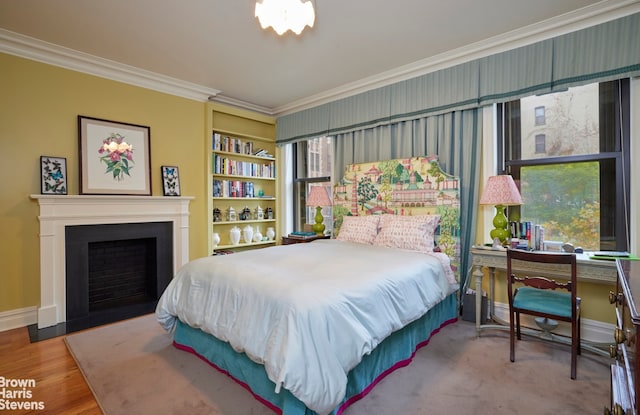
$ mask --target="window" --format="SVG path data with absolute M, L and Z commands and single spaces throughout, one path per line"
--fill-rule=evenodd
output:
M 629 250 L 629 183 L 626 177 L 629 171 L 629 79 L 621 80 L 570 88 L 566 91 L 540 96 L 534 96 L 498 105 L 499 135 L 500 165 L 503 172 L 511 174 L 519 185 L 524 202 L 522 206 L 510 209 L 509 216 L 512 221 L 529 221 L 544 227 L 544 240 L 570 243 L 588 250 Z M 544 110 L 545 124 L 538 124 L 539 108 Z M 536 117 L 535 121 L 525 119 L 532 115 Z
M 544 134 L 536 134 L 535 139 L 535 152 L 536 154 L 541 153 L 545 153 L 546 151 L 546 135 Z
M 293 196 L 294 204 L 294 228 L 299 231 L 304 230 L 306 224 L 314 224 L 315 207 L 306 207 L 306 199 L 311 187 L 321 185 L 326 187 L 327 192 L 331 196 L 332 146 L 331 137 L 321 137 L 293 144 L 294 164 L 293 168 L 294 176 Z M 324 218 L 325 232 L 332 231 L 332 211 L 330 207 L 323 207 L 322 212 Z
M 546 123 L 545 112 L 545 107 L 543 106 L 539 106 L 535 108 L 535 124 L 536 126 L 540 125 L 544 125 Z

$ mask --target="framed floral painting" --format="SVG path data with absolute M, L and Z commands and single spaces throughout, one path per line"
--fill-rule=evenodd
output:
M 164 196 L 180 196 L 180 189 L 179 174 L 178 167 L 174 166 L 161 166 L 161 170 L 163 183 L 163 192 Z
M 67 187 L 66 158 L 45 156 L 40 156 L 41 174 L 41 194 L 50 194 L 67 195 Z
M 78 121 L 80 160 L 80 194 L 89 194 L 151 195 L 150 152 L 150 127 L 82 116 L 78 116 Z

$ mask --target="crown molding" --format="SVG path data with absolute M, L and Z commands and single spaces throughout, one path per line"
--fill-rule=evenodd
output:
M 120 63 L 50 43 L 0 28 L 0 52 L 100 77 L 169 94 L 198 101 L 207 101 L 211 97 L 216 95 L 221 91 L 199 85 Z
M 254 104 L 219 94 L 214 96 L 209 97 L 209 101 L 221 103 L 226 104 L 248 110 L 261 113 L 267 115 L 272 116 L 276 115 L 275 114 L 272 108 L 266 107 Z
M 277 116 L 281 116 L 317 106 L 374 89 L 413 78 L 480 58 L 579 30 L 635 13 L 640 12 L 640 2 L 636 0 L 605 0 L 596 4 L 528 26 L 521 28 L 477 42 L 369 77 L 295 101 L 273 109 L 273 113 Z

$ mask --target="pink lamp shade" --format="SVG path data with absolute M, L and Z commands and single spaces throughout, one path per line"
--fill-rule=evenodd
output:
M 306 202 L 306 206 L 311 207 L 320 207 L 331 206 L 332 204 L 331 200 L 325 187 L 323 186 L 312 186 Z
M 498 175 L 489 177 L 479 203 L 482 205 L 496 205 L 509 206 L 522 205 L 523 203 L 520 193 L 511 175 Z

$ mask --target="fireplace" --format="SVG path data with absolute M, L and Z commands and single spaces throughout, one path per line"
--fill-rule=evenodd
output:
M 115 246 L 126 242 L 131 250 L 156 251 L 149 255 L 156 260 L 146 259 L 144 264 L 131 265 L 140 268 L 146 268 L 157 275 L 157 287 L 144 288 L 149 301 L 140 300 L 140 304 L 131 304 L 127 306 L 150 309 L 148 304 L 154 302 L 161 291 L 161 287 L 169 281 L 178 269 L 189 261 L 189 204 L 192 197 L 112 196 L 80 195 L 30 195 L 39 204 L 40 240 L 40 305 L 38 309 L 38 329 L 49 327 L 66 322 L 68 317 L 67 288 L 73 289 L 73 284 L 78 285 L 77 281 L 70 284 L 66 281 L 67 271 L 67 251 L 72 251 L 77 248 L 66 248 L 67 229 L 81 228 L 86 225 L 119 225 L 125 228 L 137 228 L 137 225 L 160 223 L 171 232 L 161 231 L 162 236 L 145 234 L 111 238 L 111 242 L 116 241 Z M 112 315 L 128 301 L 137 302 L 136 296 L 120 295 L 124 298 L 107 300 L 104 296 L 102 303 L 84 311 L 85 315 L 94 311 L 99 316 L 102 306 L 110 306 Z M 85 247 L 77 249 L 96 250 L 112 249 L 106 240 L 86 242 Z M 150 239 L 163 239 L 163 248 L 154 247 Z M 75 319 L 74 314 L 76 306 L 71 299 L 71 317 Z M 115 278 L 123 278 L 122 270 L 116 272 Z M 99 296 L 103 294 L 96 290 L 92 295 Z M 160 275 L 159 270 L 168 270 L 166 274 Z
M 172 278 L 173 268 L 173 243 L 171 222 L 147 222 L 143 223 L 109 224 L 69 226 L 65 227 L 66 300 L 66 323 L 68 331 L 94 326 L 137 316 L 153 311 L 160 296 Z

